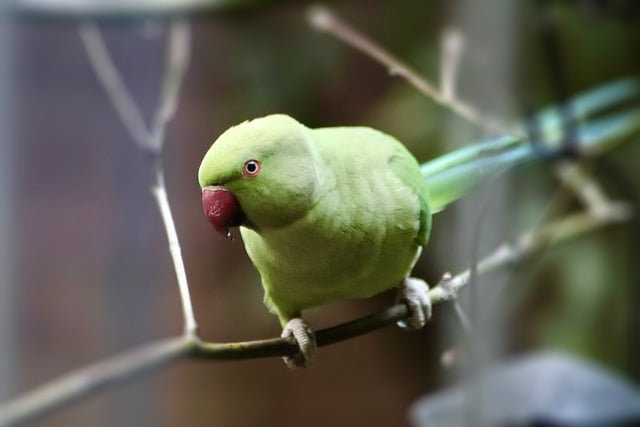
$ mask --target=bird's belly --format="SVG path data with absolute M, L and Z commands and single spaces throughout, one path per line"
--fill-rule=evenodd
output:
M 267 304 L 279 314 L 293 315 L 305 309 L 342 299 L 368 297 L 395 286 L 410 273 L 420 248 L 415 241 L 416 229 L 412 227 L 402 228 L 391 226 L 386 230 L 376 229 L 377 233 L 356 232 L 352 230 L 325 233 L 314 228 L 307 230 L 280 230 L 260 235 L 245 228 L 242 233 L 249 256 L 261 274 Z

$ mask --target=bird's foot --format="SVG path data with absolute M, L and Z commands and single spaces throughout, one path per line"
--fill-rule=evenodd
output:
M 430 318 L 432 313 L 432 307 L 430 298 L 428 294 L 429 288 L 427 284 L 424 280 L 408 277 L 402 282 L 397 299 L 398 302 L 404 302 L 410 311 L 410 318 L 396 322 L 401 328 L 409 330 L 416 330 L 422 328 Z
M 281 337 L 286 338 L 293 337 L 296 341 L 300 351 L 293 356 L 287 356 L 283 357 L 285 364 L 291 369 L 296 369 L 310 366 L 315 359 L 317 352 L 317 346 L 314 332 L 302 318 L 297 317 L 288 321 L 284 327 L 282 332 Z

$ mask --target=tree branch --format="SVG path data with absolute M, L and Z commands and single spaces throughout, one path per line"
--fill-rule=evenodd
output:
M 490 132 L 496 133 L 509 131 L 511 128 L 497 118 L 484 114 L 463 101 L 439 91 L 432 84 L 402 61 L 350 25 L 339 18 L 329 8 L 322 6 L 315 6 L 309 9 L 308 16 L 309 22 L 313 28 L 331 35 L 363 53 L 387 68 L 391 76 L 398 76 L 404 79 L 421 93 L 425 95 L 438 104 L 452 111 L 468 121 Z M 455 64 L 447 64 L 446 70 L 450 71 Z M 444 81 L 448 83 L 452 76 L 444 76 Z M 456 93 L 451 89 L 450 94 Z
M 182 20 L 175 20 L 170 23 L 167 38 L 167 57 L 163 76 L 161 93 L 155 114 L 152 129 L 148 130 L 140 110 L 124 83 L 98 28 L 94 23 L 88 22 L 79 26 L 78 31 L 91 65 L 108 98 L 131 136 L 141 150 L 150 153 L 152 160 L 152 181 L 151 190 L 162 218 L 176 275 L 182 307 L 185 334 L 190 336 L 196 333 L 197 327 L 189 291 L 187 277 L 178 237 L 167 194 L 161 157 L 166 127 L 175 114 L 179 92 L 189 65 L 191 42 L 189 23 Z
M 183 330 L 185 335 L 192 336 L 197 333 L 197 324 L 194 313 L 191 300 L 186 272 L 179 240 L 168 199 L 162 167 L 157 166 L 155 173 L 155 183 L 152 188 L 152 192 L 162 218 L 169 246 L 169 250 L 173 263 L 180 295 L 183 318 Z
M 148 149 L 150 138 L 141 112 L 126 87 L 123 80 L 112 59 L 98 27 L 92 22 L 86 22 L 78 25 L 78 33 L 86 52 L 90 65 L 124 126 L 138 146 L 142 149 Z
M 163 75 L 162 90 L 157 110 L 154 116 L 153 125 L 150 132 L 149 138 L 152 147 L 158 150 L 162 148 L 164 140 L 165 131 L 168 124 L 173 118 L 177 109 L 177 102 L 182 83 L 187 72 L 190 61 L 191 45 L 191 33 L 189 23 L 184 20 L 175 20 L 170 23 L 167 45 L 167 56 L 165 68 Z
M 14 426 L 37 420 L 60 408 L 96 393 L 107 388 L 136 378 L 140 375 L 151 372 L 185 355 L 189 350 L 189 340 L 184 337 L 179 337 L 147 344 L 118 356 L 110 358 L 78 370 L 35 389 L 18 398 L 3 404 L 0 408 L 0 426 Z
M 298 350 L 294 340 L 281 338 L 230 343 L 213 343 L 201 342 L 197 337 L 185 335 L 148 344 L 115 357 L 94 364 L 53 381 L 0 406 L 0 427 L 13 426 L 41 418 L 56 409 L 94 394 L 106 388 L 120 384 L 156 370 L 178 359 L 237 360 L 292 355 Z M 619 223 L 622 217 L 611 210 L 611 215 L 596 216 L 587 212 L 572 215 L 523 234 L 511 244 L 502 245 L 478 262 L 477 274 L 483 275 L 518 264 L 546 248 L 560 244 L 608 225 Z M 408 316 L 408 309 L 402 304 L 397 304 L 377 313 L 315 332 L 319 346 L 326 346 L 356 337 L 404 319 Z M 443 278 L 429 293 L 433 305 L 456 298 L 459 291 L 469 283 L 470 268 L 454 276 L 446 274 Z
M 445 99 L 454 99 L 457 97 L 456 88 L 456 82 L 459 72 L 459 67 L 461 62 L 465 44 L 463 34 L 457 29 L 452 27 L 444 30 L 441 36 L 441 51 L 440 84 L 440 91 Z
M 561 161 L 555 167 L 555 173 L 566 188 L 567 187 L 580 200 L 590 214 L 594 216 L 604 216 L 619 215 L 621 221 L 631 218 L 632 212 L 631 207 L 625 204 L 615 203 L 611 202 L 597 181 L 588 175 L 582 166 L 573 162 Z

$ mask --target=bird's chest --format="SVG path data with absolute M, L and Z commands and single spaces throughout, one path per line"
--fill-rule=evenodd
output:
M 368 297 L 396 285 L 412 269 L 419 247 L 415 241 L 419 225 L 419 205 L 409 192 L 399 191 L 380 202 L 350 204 L 343 200 L 328 198 L 308 216 L 286 227 L 275 230 L 266 230 L 258 233 L 243 227 L 242 234 L 248 254 L 260 273 L 268 302 L 275 307 L 286 306 L 292 311 L 300 310 L 344 298 Z

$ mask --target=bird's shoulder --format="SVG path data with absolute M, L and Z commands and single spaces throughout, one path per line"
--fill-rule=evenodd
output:
M 393 137 L 375 129 L 367 127 L 332 127 L 314 129 L 314 142 L 322 157 L 331 165 L 335 172 L 343 175 L 340 179 L 347 179 L 355 174 L 359 176 L 389 176 L 400 181 L 404 186 L 408 187 L 417 198 L 420 206 L 420 229 L 416 240 L 422 245 L 426 243 L 430 227 L 431 216 L 427 188 L 420 170 L 420 164 L 403 144 Z

